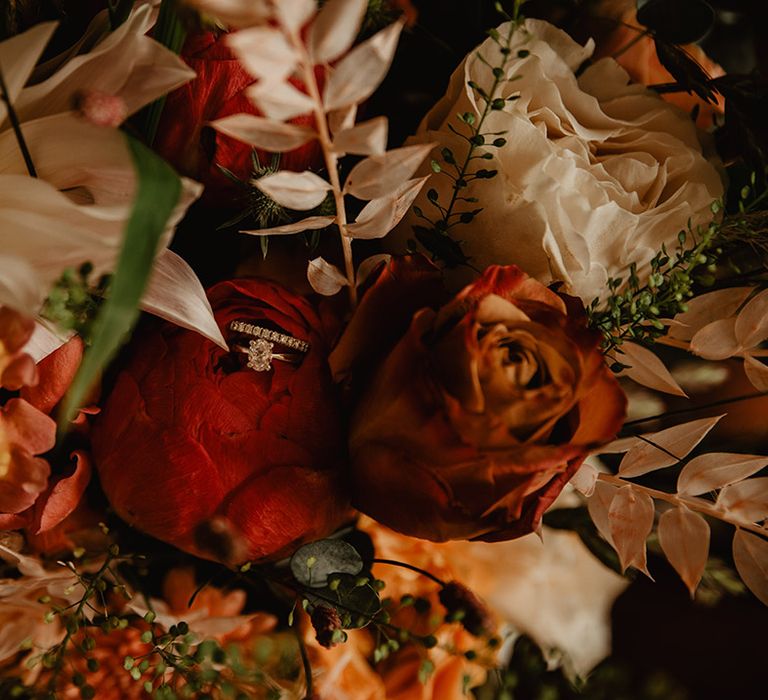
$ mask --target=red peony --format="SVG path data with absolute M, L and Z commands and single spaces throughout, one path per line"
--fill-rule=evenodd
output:
M 365 296 L 334 357 L 335 366 L 350 371 L 352 379 L 366 368 L 353 354 L 367 335 L 379 334 L 379 347 L 365 352 L 376 360 L 370 380 L 362 383 L 350 430 L 350 455 L 354 506 L 401 533 L 432 540 L 464 539 L 505 540 L 536 530 L 547 507 L 553 502 L 591 448 L 613 437 L 623 422 L 626 399 L 600 353 L 599 335 L 587 329 L 585 312 L 577 299 L 558 295 L 513 266 L 488 268 L 482 277 L 437 311 L 427 307 L 417 311 L 408 325 L 388 339 L 381 338 L 382 330 L 395 330 L 407 302 L 408 285 L 418 284 L 426 288 L 434 276 L 422 262 L 393 260 Z
M 207 32 L 193 35 L 186 42 L 181 57 L 197 74 L 196 78 L 168 95 L 154 146 L 158 152 L 182 173 L 203 183 L 206 187 L 204 196 L 210 203 L 237 206 L 236 198 L 242 195 L 242 190 L 218 166 L 224 167 L 246 184 L 253 175 L 252 146 L 214 130 L 208 122 L 235 114 L 260 114 L 245 94 L 246 88 L 256 82 L 225 45 L 226 34 Z M 280 165 L 282 169 L 302 171 L 320 163 L 321 157 L 318 143 L 314 141 L 281 156 Z M 294 118 L 290 123 L 314 125 L 314 118 L 310 115 Z M 261 165 L 270 165 L 272 155 L 259 152 Z M 295 80 L 293 84 L 301 89 L 302 85 Z
M 219 326 L 230 342 L 240 340 L 228 327 L 233 320 L 244 320 L 309 342 L 311 347 L 298 365 L 274 359 L 271 371 L 258 372 L 246 367 L 247 355 L 237 351 L 227 352 L 201 336 L 166 322 L 136 335 L 131 357 L 119 375 L 93 430 L 93 453 L 104 491 L 116 512 L 131 526 L 196 555 L 233 562 L 286 556 L 302 543 L 327 536 L 347 518 L 348 507 L 338 479 L 345 452 L 339 406 L 327 362 L 330 332 L 309 302 L 272 283 L 251 278 L 218 283 L 208 293 Z M 235 547 L 230 553 L 216 548 L 215 535 L 224 533 Z

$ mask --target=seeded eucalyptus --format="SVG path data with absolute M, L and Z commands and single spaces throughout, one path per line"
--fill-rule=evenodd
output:
M 650 262 L 650 271 L 646 281 L 642 283 L 635 263 L 630 266 L 627 277 L 608 278 L 607 286 L 610 292 L 605 302 L 596 297 L 587 308 L 590 326 L 602 332 L 604 353 L 609 354 L 626 341 L 652 344 L 667 332 L 664 319 L 670 319 L 687 310 L 686 302 L 700 289 L 715 285 L 728 286 L 740 280 L 741 270 L 731 255 L 734 246 L 743 251 L 744 244 L 748 243 L 753 253 L 759 257 L 768 254 L 768 233 L 765 229 L 765 214 L 758 210 L 768 194 L 764 192 L 750 201 L 755 189 L 756 178 L 753 173 L 749 184 L 740 190 L 736 213 L 724 214 L 725 204 L 719 199 L 711 204 L 713 219 L 707 226 L 693 228 L 689 220 L 687 229 L 679 232 L 677 249 L 670 254 L 664 244 Z M 612 368 L 618 371 L 624 367 L 617 361 Z M 718 273 L 723 273 L 725 267 L 726 278 L 719 277 Z

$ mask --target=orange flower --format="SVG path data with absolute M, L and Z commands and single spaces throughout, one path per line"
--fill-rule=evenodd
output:
M 91 476 L 90 458 L 79 449 L 71 454 L 71 464 L 62 464 L 51 479 L 51 468 L 46 460 L 35 456 L 47 452 L 55 445 L 55 423 L 49 416 L 68 388 L 79 366 L 83 353 L 83 344 L 80 338 L 74 337 L 36 365 L 31 357 L 20 352 L 32 333 L 33 323 L 4 308 L 0 312 L 0 370 L 5 383 L 9 375 L 16 378 L 15 389 L 21 389 L 20 397 L 7 401 L 0 413 L 0 529 L 26 529 L 29 542 L 36 551 L 55 553 L 73 546 L 66 533 L 97 523 L 97 519 L 84 511 L 69 519 L 80 503 Z M 10 361 L 7 354 L 9 350 L 15 354 Z M 84 423 L 82 416 L 75 422 Z
M 21 527 L 25 521 L 19 514 L 31 507 L 47 486 L 50 468 L 46 461 L 36 456 L 52 449 L 55 441 L 55 422 L 23 399 L 13 398 L 0 409 L 0 529 L 9 529 Z M 34 327 L 33 321 L 6 307 L 0 307 L 0 387 L 15 391 L 28 384 L 35 384 L 38 380 L 37 369 L 33 359 L 22 351 L 32 334 Z
M 368 661 L 373 653 L 373 640 L 367 630 L 351 632 L 347 643 L 326 651 L 317 645 L 310 626 L 304 638 L 310 649 L 316 691 L 321 700 L 466 700 L 464 678 L 469 677 L 469 687 L 476 687 L 485 681 L 487 669 L 494 661 L 487 653 L 478 655 L 478 661 L 469 661 L 462 652 L 482 648 L 483 642 L 470 634 L 458 623 L 447 624 L 443 621 L 446 613 L 439 600 L 440 586 L 434 581 L 412 570 L 384 564 L 375 564 L 372 574 L 385 582 L 384 595 L 398 602 L 403 595 L 410 595 L 430 601 L 429 611 L 419 613 L 412 605 L 393 612 L 392 623 L 419 635 L 435 634 L 439 645 L 429 650 L 410 644 L 375 667 Z M 378 557 L 408 562 L 446 581 L 457 578 L 456 559 L 450 555 L 449 545 L 439 544 L 404 536 L 363 516 L 357 526 L 371 536 Z M 419 672 L 426 660 L 433 666 L 432 672 L 423 680 Z
M 241 590 L 224 591 L 208 585 L 196 596 L 191 606 L 187 603 L 197 588 L 193 568 L 178 568 L 168 572 L 163 584 L 164 600 L 152 601 L 157 614 L 156 621 L 166 629 L 182 620 L 188 623 L 191 632 L 201 639 L 212 638 L 222 642 L 235 643 L 272 630 L 276 621 L 273 616 L 261 613 L 245 616 L 240 615 L 247 595 Z M 145 692 L 142 682 L 135 681 L 123 666 L 126 655 L 137 659 L 146 657 L 155 663 L 160 659 L 151 657 L 152 645 L 141 641 L 141 634 L 149 626 L 141 621 L 137 624 L 107 633 L 90 632 L 97 643 L 90 656 L 99 661 L 99 669 L 93 672 L 88 670 L 85 659 L 75 650 L 68 658 L 74 669 L 84 674 L 87 683 L 96 689 L 96 697 L 100 700 L 137 700 L 151 697 Z M 80 698 L 80 690 L 68 682 L 61 690 L 61 698 Z M 81 632 L 74 642 L 83 642 Z
M 676 81 L 659 60 L 653 38 L 647 35 L 616 56 L 616 60 L 629 74 L 633 81 L 648 85 L 662 84 Z M 595 59 L 611 56 L 618 53 L 639 35 L 642 29 L 631 29 L 637 25 L 635 2 L 631 2 L 614 7 L 620 14 L 615 18 L 624 24 L 617 24 L 614 31 L 598 44 L 594 55 Z M 700 128 L 707 129 L 713 127 L 713 118 L 724 113 L 724 98 L 716 92 L 717 101 L 714 105 L 701 99 L 697 95 L 684 92 L 662 94 L 665 100 L 676 105 L 687 112 L 691 112 L 696 105 L 700 108 L 697 123 Z M 724 75 L 724 70 L 707 56 L 701 47 L 695 44 L 690 44 L 682 47 L 712 78 Z
M 603 360 L 597 335 L 587 329 L 584 310 L 575 299 L 555 294 L 516 267 L 490 267 L 479 280 L 438 311 L 426 307 L 415 314 L 408 329 L 376 369 L 354 411 L 350 431 L 353 502 L 361 511 L 406 534 L 436 541 L 452 539 L 481 539 L 489 541 L 512 539 L 537 529 L 544 511 L 552 503 L 592 447 L 611 438 L 622 424 L 626 399 Z M 400 268 L 414 263 L 394 260 L 360 304 L 353 332 L 389 325 L 400 310 L 389 304 L 388 291 Z

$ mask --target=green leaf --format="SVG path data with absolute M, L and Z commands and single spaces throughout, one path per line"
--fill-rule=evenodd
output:
M 172 168 L 152 151 L 131 136 L 126 136 L 137 174 L 137 190 L 131 215 L 126 228 L 122 247 L 114 274 L 109 296 L 101 307 L 93 325 L 92 342 L 65 398 L 59 417 L 59 430 L 65 432 L 99 374 L 113 358 L 131 330 L 139 315 L 138 306 L 150 276 L 161 236 L 181 194 L 181 181 Z
M 343 540 L 331 539 L 326 539 L 307 544 L 298 549 L 291 558 L 290 563 L 291 570 L 296 580 L 303 585 L 315 588 L 320 588 L 326 586 L 330 575 L 343 573 L 355 576 L 363 570 L 363 561 L 355 548 Z

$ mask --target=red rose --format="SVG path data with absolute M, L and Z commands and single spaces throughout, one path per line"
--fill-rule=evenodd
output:
M 207 527 L 212 524 L 235 536 L 243 561 L 284 556 L 302 543 L 329 535 L 348 516 L 348 505 L 337 478 L 345 453 L 337 396 L 327 363 L 329 332 L 309 302 L 268 281 L 242 279 L 218 283 L 208 293 L 219 326 L 231 343 L 241 339 L 228 327 L 233 320 L 244 320 L 309 342 L 310 348 L 298 365 L 274 359 L 271 370 L 258 372 L 246 367 L 247 355 L 236 351 L 228 353 L 201 336 L 165 322 L 135 336 L 133 351 L 93 428 L 93 453 L 104 491 L 117 513 L 134 527 L 189 552 L 208 558 L 230 558 L 209 548 Z
M 154 145 L 155 149 L 182 173 L 206 184 L 205 197 L 212 204 L 236 205 L 235 199 L 242 194 L 242 189 L 221 171 L 218 165 L 224 167 L 246 184 L 253 174 L 252 147 L 240 141 L 212 129 L 208 122 L 231 115 L 241 113 L 261 115 L 245 94 L 246 89 L 255 82 L 254 78 L 246 71 L 225 45 L 226 34 L 208 32 L 189 36 L 180 57 L 198 74 L 196 78 L 168 95 Z M 302 171 L 321 163 L 321 153 L 316 140 L 281 156 L 280 165 L 282 169 Z M 310 115 L 290 119 L 290 123 L 314 125 L 314 118 Z M 262 165 L 270 165 L 272 155 L 258 152 Z M 302 90 L 302 83 L 292 81 L 295 86 Z
M 381 522 L 405 534 L 433 540 L 461 539 L 504 540 L 536 530 L 544 513 L 592 447 L 612 438 L 624 421 L 625 397 L 602 359 L 598 335 L 587 328 L 585 313 L 577 300 L 554 293 L 513 266 L 489 268 L 481 278 L 440 309 L 423 308 L 414 315 L 408 328 L 383 347 L 390 347 L 366 384 L 352 416 L 350 441 L 353 505 Z M 349 328 L 360 339 L 386 319 L 389 328 L 395 328 L 406 289 L 392 280 L 425 280 L 431 275 L 422 263 L 420 277 L 406 270 L 412 263 L 394 260 L 367 294 Z M 356 367 L 348 355 L 333 357 L 337 367 Z M 392 291 L 401 296 L 397 305 L 389 306 Z M 340 348 L 355 345 L 343 339 Z

